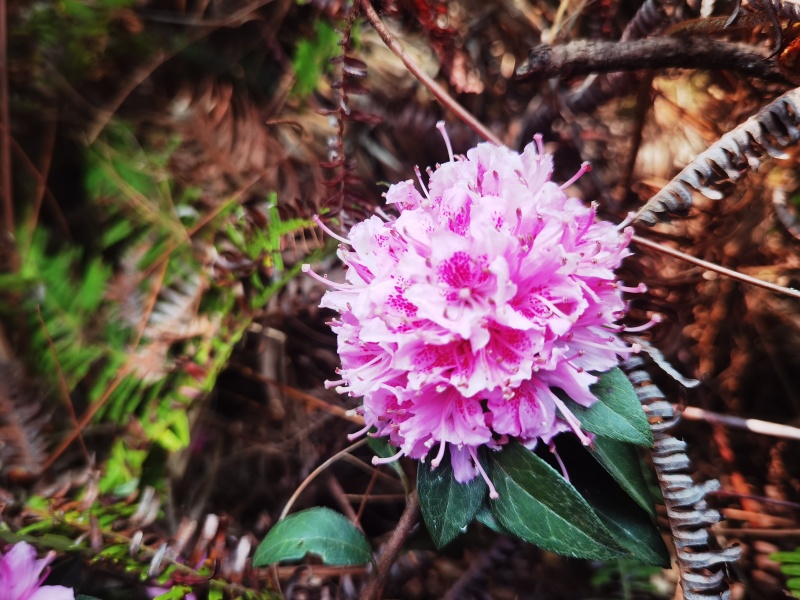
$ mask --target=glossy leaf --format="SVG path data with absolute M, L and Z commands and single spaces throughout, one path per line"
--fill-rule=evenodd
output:
M 437 468 L 431 469 L 429 464 L 420 463 L 418 467 L 417 485 L 422 515 L 434 543 L 440 549 L 465 530 L 481 506 L 487 491 L 487 486 L 481 477 L 476 477 L 469 482 L 464 484 L 456 482 L 450 461 L 450 453 L 445 451 L 445 458 Z
M 603 437 L 598 435 L 594 441 L 594 446 L 590 451 L 595 458 L 636 504 L 646 511 L 651 518 L 655 519 L 655 513 L 652 499 L 648 486 L 641 469 L 639 455 L 634 445 Z
M 670 564 L 669 553 L 659 532 L 649 515 L 637 507 L 630 498 L 624 496 L 621 492 L 617 495 L 610 494 L 608 489 L 601 490 L 581 489 L 581 493 L 611 533 L 616 543 L 626 549 L 628 557 L 643 563 L 668 568 Z
M 491 511 L 500 523 L 518 537 L 552 552 L 581 558 L 607 559 L 621 557 L 625 553 L 615 542 L 612 536 L 574 487 L 543 460 L 518 443 L 510 443 L 502 451 L 489 454 L 489 476 L 497 489 L 500 497 L 490 502 Z
M 368 563 L 373 559 L 370 547 L 363 535 L 354 525 L 341 514 L 326 508 L 311 508 L 289 516 L 275 525 L 257 548 L 253 558 L 253 566 L 260 567 L 286 560 L 299 560 L 309 553 L 318 555 L 326 565 L 360 565 Z
M 479 509 L 475 516 L 475 520 L 476 520 L 495 532 L 514 537 L 514 534 L 507 529 L 499 522 L 491 511 L 490 506 L 484 503 Z
M 595 434 L 622 441 L 650 447 L 653 443 L 652 433 L 640 402 L 632 385 L 623 372 L 618 367 L 599 375 L 599 381 L 591 387 L 591 392 L 600 400 L 588 409 L 565 397 L 565 403 L 570 410 L 580 421 L 584 429 Z
M 665 566 L 669 564 L 669 557 L 660 534 L 655 525 L 655 519 L 642 509 L 597 461 L 593 460 L 586 448 L 582 446 L 574 436 L 561 436 L 556 443 L 558 452 L 569 475 L 571 483 L 599 517 L 612 536 L 617 545 L 625 549 L 626 557 L 651 565 Z M 611 441 L 624 446 L 629 445 Z

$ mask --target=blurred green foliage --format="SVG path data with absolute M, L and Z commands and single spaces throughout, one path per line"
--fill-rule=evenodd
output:
M 329 66 L 329 59 L 337 55 L 341 52 L 339 45 L 340 36 L 332 26 L 324 21 L 318 20 L 314 23 L 315 31 L 315 38 L 300 40 L 297 46 L 293 62 L 293 66 L 296 78 L 293 91 L 299 98 L 304 98 L 311 94 L 318 86 Z
M 148 55 L 149 42 L 138 37 L 143 27 L 132 9 L 137 0 L 96 0 L 89 2 L 82 0 L 45 0 L 31 3 L 21 14 L 21 23 L 11 32 L 15 37 L 31 41 L 32 54 L 26 58 L 34 73 L 44 68 L 50 73 L 56 72 L 70 80 L 85 78 L 96 79 L 105 68 L 110 68 L 113 59 L 132 54 L 139 57 Z
M 788 577 L 786 582 L 789 592 L 795 597 L 800 598 L 800 546 L 793 551 L 774 553 L 770 555 L 770 559 L 775 561 L 781 564 L 781 572 Z

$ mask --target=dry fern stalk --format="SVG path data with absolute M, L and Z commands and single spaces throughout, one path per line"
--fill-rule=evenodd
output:
M 654 438 L 654 445 L 652 453 L 654 468 L 663 494 L 677 555 L 677 560 L 681 575 L 681 582 L 685 600 L 698 600 L 716 598 L 724 600 L 729 597 L 725 575 L 725 565 L 738 560 L 741 555 L 741 548 L 737 546 L 718 550 L 709 549 L 709 527 L 720 520 L 720 513 L 706 505 L 705 494 L 720 488 L 718 480 L 711 480 L 696 485 L 690 476 L 691 462 L 685 451 L 686 443 L 678 440 L 669 433 L 679 420 L 671 405 L 643 368 L 644 360 L 640 357 L 633 357 L 622 365 L 632 383 L 649 419 Z

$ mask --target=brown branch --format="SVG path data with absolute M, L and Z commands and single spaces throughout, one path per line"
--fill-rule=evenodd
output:
M 384 549 L 375 572 L 367 584 L 361 596 L 362 600 L 378 600 L 388 578 L 391 567 L 399 554 L 403 545 L 414 527 L 418 522 L 420 513 L 419 498 L 415 489 L 408 497 L 405 509 L 396 527 Z
M 765 52 L 753 46 L 701 38 L 685 38 L 657 37 L 626 42 L 578 41 L 558 46 L 540 46 L 530 51 L 528 63 L 516 73 L 519 79 L 548 78 L 567 78 L 591 74 L 669 68 L 719 70 L 733 71 L 766 80 L 789 83 L 774 61 L 770 60 Z
M 451 96 L 446 90 L 424 72 L 421 68 L 405 51 L 402 45 L 389 31 L 373 8 L 369 0 L 359 0 L 360 5 L 367 19 L 386 45 L 404 64 L 413 75 L 443 104 L 476 133 L 484 139 L 499 146 L 503 145 L 500 139 Z
M 3 200 L 3 212 L 5 232 L 13 235 L 14 229 L 14 210 L 12 192 L 11 145 L 10 119 L 8 81 L 7 15 L 6 0 L 0 0 L 0 125 L 2 125 L 2 133 L 0 133 L 0 194 Z
M 771 291 L 796 298 L 800 298 L 800 290 L 771 283 L 733 270 L 692 256 L 680 251 L 639 236 L 634 235 L 631 240 L 638 245 L 647 247 L 662 253 L 696 265 L 738 281 L 758 286 Z
M 733 428 L 742 429 L 755 433 L 770 436 L 796 440 L 800 440 L 800 428 L 756 419 L 748 419 L 711 412 L 697 407 L 684 407 L 681 413 L 682 419 L 687 420 L 704 421 L 710 423 L 722 425 Z

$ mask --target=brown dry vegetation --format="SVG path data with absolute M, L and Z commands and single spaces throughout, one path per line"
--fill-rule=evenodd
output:
M 219 335 L 224 325 L 200 308 L 210 288 L 235 288 L 243 335 L 211 391 L 193 390 L 191 446 L 175 453 L 154 452 L 136 417 L 127 422 L 91 420 L 91 406 L 80 388 L 60 392 L 59 373 L 39 373 L 29 359 L 31 320 L 12 309 L 21 301 L 9 287 L 0 366 L 0 450 L 2 518 L 12 530 L 44 518 L 49 511 L 85 510 L 94 501 L 112 503 L 96 489 L 112 444 L 120 438 L 158 464 L 154 501 L 133 493 L 123 501 L 138 512 L 116 519 L 108 532 L 88 521 L 83 529 L 92 552 L 143 534 L 149 550 L 171 539 L 171 554 L 191 566 L 206 559 L 235 594 L 238 584 L 269 591 L 279 579 L 285 598 L 357 598 L 366 570 L 313 565 L 259 571 L 234 560 L 262 539 L 298 486 L 323 462 L 348 446 L 346 434 L 357 429 L 344 411 L 356 402 L 323 387 L 337 366 L 336 344 L 317 305 L 324 289 L 300 275 L 257 311 L 248 306 L 250 274 L 275 275 L 236 248 L 214 217 L 232 197 L 242 210 L 239 223 L 246 231 L 269 226 L 267 194 L 275 191 L 280 218 L 309 217 L 325 209 L 343 229 L 381 203 L 382 182 L 396 182 L 447 157 L 434 123 L 444 118 L 458 154 L 480 141 L 477 135 L 432 97 L 361 18 L 347 23 L 352 7 L 343 2 L 146 0 L 111 11 L 109 21 L 78 43 L 89 58 L 76 67 L 73 48 L 48 47 L 44 33 L 29 30 L 29 3 L 3 0 L 9 25 L 2 43 L 8 50 L 1 138 L 9 167 L 3 168 L 5 232 L 42 227 L 53 247 L 66 240 L 89 251 L 101 250 L 115 273 L 104 296 L 127 301 L 119 318 L 140 327 L 141 345 L 126 366 L 151 379 L 206 368 L 192 353 L 192 343 Z M 599 98 L 580 107 L 571 98 L 587 80 L 585 75 L 516 78 L 530 50 L 542 43 L 563 44 L 576 40 L 618 40 L 639 6 L 636 2 L 400 0 L 381 3 L 380 14 L 420 66 L 510 147 L 520 148 L 539 130 L 557 161 L 556 179 L 567 179 L 585 159 L 594 166 L 574 192 L 599 204 L 602 218 L 621 222 L 713 142 L 797 83 L 795 25 L 782 16 L 782 50 L 769 59 L 775 33 L 759 2 L 724 31 L 728 6 L 713 6 L 713 18 L 701 19 L 693 7 L 664 1 L 662 21 L 651 33 L 748 44 L 761 59 L 746 70 L 740 62 L 686 61 L 687 66 L 598 76 Z M 648 335 L 676 370 L 703 383 L 690 391 L 654 369 L 673 403 L 714 413 L 800 427 L 800 301 L 729 278 L 641 246 L 625 266 L 626 277 L 646 282 L 650 292 L 631 306 L 637 323 L 656 311 L 666 319 Z M 709 422 L 701 417 L 683 419 L 677 435 L 687 440 L 697 480 L 718 478 L 723 488 L 708 499 L 726 518 L 711 529 L 720 545 L 741 544 L 745 556 L 731 568 L 732 598 L 773 599 L 787 597 L 786 582 L 769 553 L 800 547 L 800 441 Z M 164 168 L 177 189 L 200 189 L 192 208 L 212 226 L 191 231 L 191 249 L 204 268 L 173 294 L 170 312 L 157 322 L 148 317 L 163 290 L 160 266 L 140 272 L 131 256 L 116 256 L 100 244 L 101 211 L 85 187 L 87 149 L 116 121 L 129 122 L 134 142 L 148 152 L 179 139 Z M 616 568 L 558 557 L 476 527 L 437 554 L 421 531 L 416 531 L 390 573 L 385 598 L 678 598 L 676 571 L 639 576 L 653 588 L 623 592 Z M 767 161 L 712 201 L 699 195 L 685 217 L 638 230 L 640 236 L 780 286 L 800 288 L 799 148 L 789 146 L 784 158 Z M 305 489 L 292 507 L 331 506 L 360 523 L 376 550 L 382 547 L 404 509 L 403 487 L 389 469 L 369 466 L 370 452 L 363 447 L 330 466 Z M 313 40 L 317 20 L 354 33 L 350 57 L 367 77 L 344 84 L 351 110 L 363 116 L 336 123 L 342 76 L 336 63 L 319 75 L 315 91 L 298 95 L 292 61 L 300 40 Z M 99 597 L 132 580 L 117 563 L 65 557 L 58 577 Z M 307 228 L 283 240 L 281 254 L 288 267 L 325 243 L 318 232 Z M 19 270 L 19 251 L 10 235 L 4 235 L 3 271 Z M 30 508 L 24 498 L 32 493 L 53 501 L 49 509 Z M 342 273 L 328 254 L 317 270 L 339 279 Z M 613 573 L 609 583 L 592 587 L 590 577 L 603 568 Z M 208 514 L 222 519 L 201 536 Z M 144 572 L 152 552 L 139 555 Z M 133 301 L 143 284 L 149 295 Z

